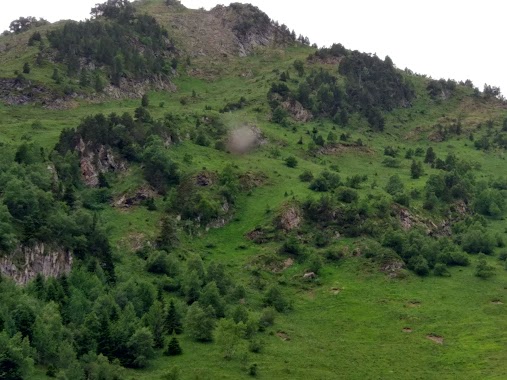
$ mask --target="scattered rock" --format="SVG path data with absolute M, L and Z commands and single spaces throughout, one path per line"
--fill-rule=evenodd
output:
M 419 307 L 421 306 L 421 302 L 419 301 L 409 301 L 407 304 L 408 307 L 412 308 Z
M 289 268 L 294 264 L 294 260 L 292 258 L 288 258 L 284 261 L 283 266 L 283 270 L 285 270 Z
M 411 328 L 407 327 L 406 327 L 401 330 L 405 333 L 412 333 L 413 330 Z
M 313 272 L 308 272 L 303 275 L 303 279 L 307 280 L 314 279 L 316 278 L 316 274 Z
M 396 278 L 400 276 L 402 272 L 402 271 L 405 267 L 405 263 L 402 261 L 393 260 L 382 264 L 380 268 L 380 271 L 384 273 L 389 277 L 392 278 Z
M 113 206 L 121 208 L 129 208 L 138 205 L 147 200 L 156 196 L 156 192 L 152 188 L 148 186 L 144 186 L 137 190 L 136 190 L 134 194 L 125 194 L 115 201 L 114 200 Z
M 503 303 L 503 302 L 499 300 L 494 300 L 490 302 L 493 304 L 498 305 L 504 304 Z
M 267 235 L 266 231 L 259 227 L 251 231 L 246 234 L 246 238 L 252 241 L 257 244 L 261 244 L 266 243 L 270 241 L 269 237 Z
M 195 183 L 197 186 L 204 187 L 211 186 L 216 181 L 216 177 L 217 177 L 215 173 L 207 172 L 202 172 L 198 174 L 197 174 L 195 178 Z

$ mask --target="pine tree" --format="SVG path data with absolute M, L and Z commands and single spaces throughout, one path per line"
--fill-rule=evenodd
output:
M 422 175 L 424 174 L 422 164 L 420 161 L 413 160 L 411 166 L 411 175 L 413 179 L 417 179 Z
M 173 333 L 178 334 L 182 333 L 183 329 L 182 325 L 181 316 L 176 309 L 175 305 L 173 300 L 171 298 L 165 320 L 165 331 L 169 334 Z
M 23 73 L 25 74 L 29 74 L 31 69 L 29 64 L 26 61 L 23 66 Z
M 179 343 L 178 339 L 174 336 L 173 336 L 170 341 L 166 350 L 164 353 L 165 355 L 170 356 L 182 355 L 182 350 Z

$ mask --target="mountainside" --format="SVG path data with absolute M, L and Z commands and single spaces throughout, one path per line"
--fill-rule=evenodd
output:
M 504 346 L 506 283 L 507 105 L 498 88 L 445 79 L 437 80 L 396 67 L 391 59 L 352 50 L 338 43 L 319 49 L 254 6 L 236 3 L 207 10 L 189 10 L 174 0 L 110 0 L 93 8 L 90 21 L 49 23 L 29 17 L 17 20 L 11 33 L 0 36 L 0 356 L 0 379 L 237 379 L 255 377 L 270 379 L 318 379 L 501 378 L 507 369 Z

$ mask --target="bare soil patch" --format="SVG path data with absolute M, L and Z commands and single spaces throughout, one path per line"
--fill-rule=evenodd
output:
M 414 308 L 419 307 L 421 306 L 421 302 L 419 301 L 413 300 L 415 301 L 410 301 L 407 303 L 407 307 L 409 307 Z
M 340 293 L 341 291 L 341 289 L 337 287 L 334 287 L 330 289 L 330 293 L 334 295 L 336 295 Z
M 444 342 L 444 338 L 441 336 L 439 336 L 434 334 L 430 334 L 426 336 L 426 338 L 438 344 L 443 344 Z
M 279 331 L 275 334 L 282 340 L 285 341 L 289 341 L 291 340 L 290 336 L 285 332 L 283 331 Z
M 413 332 L 412 328 L 406 327 L 402 329 L 402 332 L 407 333 L 411 333 Z

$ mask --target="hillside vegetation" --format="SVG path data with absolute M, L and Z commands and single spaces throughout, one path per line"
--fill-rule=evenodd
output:
M 255 7 L 236 3 L 207 11 L 187 9 L 173 0 L 111 0 L 92 9 L 92 19 L 83 22 L 65 21 L 53 24 L 32 18 L 19 19 L 0 40 L 0 379 L 301 379 L 410 379 L 500 379 L 507 370 L 505 305 L 507 276 L 506 194 L 507 105 L 498 88 L 486 85 L 481 91 L 471 81 L 437 80 L 396 67 L 392 60 L 346 48 L 339 43 L 320 49 Z

